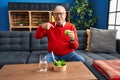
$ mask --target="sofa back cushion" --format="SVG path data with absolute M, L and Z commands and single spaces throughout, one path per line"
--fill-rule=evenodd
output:
M 34 32 L 35 34 L 34 30 L 32 33 L 31 31 L 31 50 L 34 51 L 43 51 L 48 50 L 48 42 L 47 37 L 45 37 L 41 39 L 35 39 L 34 36 Z
M 87 45 L 87 34 L 86 30 L 77 30 L 79 42 L 79 47 L 76 49 L 81 50 L 85 50 Z
M 7 31 L 0 31 L 0 51 L 26 51 L 30 50 L 30 32 L 26 31 L 11 31 L 13 32 Z

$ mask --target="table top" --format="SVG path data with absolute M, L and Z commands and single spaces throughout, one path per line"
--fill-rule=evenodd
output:
M 79 61 L 80 62 L 67 62 L 67 70 L 62 72 L 57 72 L 53 70 L 53 66 L 50 62 L 48 65 L 48 69 L 47 72 L 40 72 L 39 69 L 39 64 L 35 63 L 36 64 L 19 64 L 5 65 L 0 71 L 0 79 L 3 80 L 97 80 L 97 79 L 92 73 L 83 63 Z

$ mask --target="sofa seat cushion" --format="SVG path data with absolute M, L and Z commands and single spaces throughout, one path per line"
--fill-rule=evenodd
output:
M 28 61 L 28 63 L 38 63 L 39 61 L 39 57 L 41 54 L 45 54 L 45 55 L 49 52 L 47 51 L 32 51 Z
M 30 55 L 30 52 L 28 51 L 1 51 L 0 54 L 0 65 L 11 64 L 18 64 L 27 63 L 27 61 Z
M 107 77 L 105 78 L 108 78 L 110 80 L 120 80 L 120 60 L 118 59 L 116 60 L 93 60 L 93 66 L 105 76 Z

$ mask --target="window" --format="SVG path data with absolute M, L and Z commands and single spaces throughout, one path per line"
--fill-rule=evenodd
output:
M 108 29 L 116 29 L 117 31 L 117 36 L 116 36 L 119 40 L 120 38 L 120 0 L 110 0 L 109 8 L 109 12 L 108 25 Z

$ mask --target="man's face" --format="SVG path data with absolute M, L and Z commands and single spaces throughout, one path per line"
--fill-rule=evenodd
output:
M 66 11 L 64 9 L 60 8 L 56 8 L 53 13 L 54 18 L 56 23 L 59 24 L 63 24 L 61 23 L 65 22 L 66 15 Z

